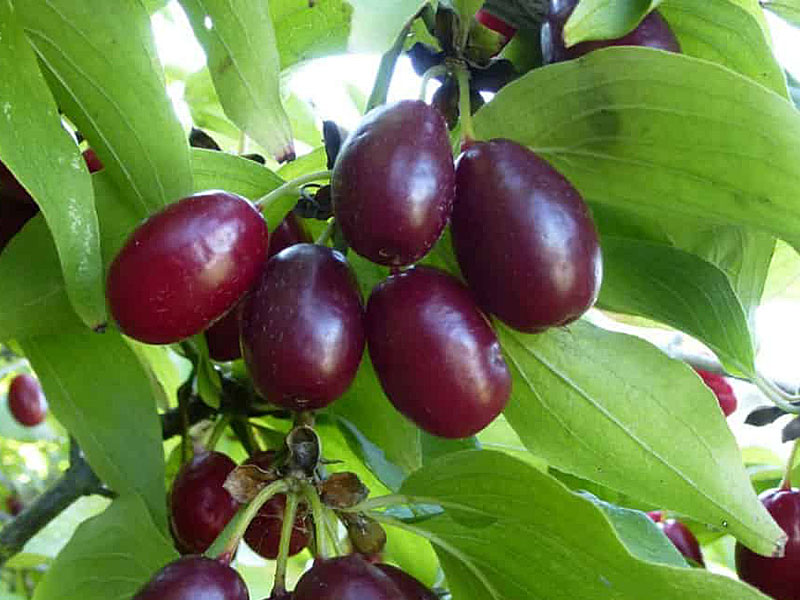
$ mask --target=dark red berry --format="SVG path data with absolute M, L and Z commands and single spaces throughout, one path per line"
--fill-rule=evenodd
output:
M 736 410 L 738 402 L 732 387 L 723 376 L 700 369 L 695 369 L 706 385 L 713 391 L 717 398 L 720 406 L 726 417 L 730 416 Z
M 301 243 L 308 243 L 313 241 L 311 237 L 300 220 L 293 212 L 289 212 L 284 219 L 271 234 L 269 242 L 268 255 L 270 257 L 274 256 L 284 249 L 293 245 Z
M 13 417 L 22 425 L 30 427 L 38 425 L 44 421 L 47 411 L 47 403 L 39 381 L 31 375 L 24 373 L 15 377 L 10 384 L 8 394 L 8 407 Z
M 110 266 L 107 282 L 107 294 L 111 311 L 120 328 L 126 335 L 143 342 L 154 344 L 173 343 L 199 333 L 225 314 L 252 286 L 262 269 L 266 257 L 268 237 L 265 221 L 252 204 L 242 197 L 224 191 L 209 191 L 184 198 L 152 216 L 135 230 Z
M 399 411 L 429 433 L 448 438 L 461 438 L 475 434 L 492 422 L 503 409 L 510 393 L 511 378 L 498 341 L 488 321 L 475 304 L 467 289 L 459 281 L 443 272 L 429 267 L 418 267 L 392 275 L 374 289 L 368 303 L 366 323 L 369 353 L 383 389 L 389 399 Z
M 400 591 L 402 595 L 402 600 L 438 600 L 438 597 L 428 588 L 414 577 L 398 568 L 387 564 L 378 564 L 376 566 L 389 576 Z
M 30 195 L 1 161 L 0 163 L 0 251 L 2 251 L 9 242 L 22 228 L 28 221 L 38 214 L 39 208 Z
M 548 64 L 577 58 L 597 49 L 613 46 L 644 46 L 674 52 L 680 52 L 680 45 L 668 24 L 658 12 L 652 12 L 646 16 L 636 28 L 625 36 L 615 39 L 582 42 L 568 48 L 564 44 L 563 31 L 567 21 L 579 0 L 551 0 L 550 10 L 542 29 L 542 49 L 545 63 Z
M 219 561 L 200 556 L 187 556 L 179 559 L 169 564 L 155 574 L 151 580 L 135 594 L 132 600 L 249 600 L 249 594 L 245 583 L 237 572 L 229 566 Z
M 196 456 L 180 470 L 174 481 L 170 497 L 171 530 L 180 550 L 185 553 L 203 553 L 222 531 L 239 508 L 239 504 L 223 486 L 226 479 L 237 465 L 227 456 L 218 452 L 206 452 Z
M 404 600 L 402 594 L 389 576 L 356 554 L 325 560 L 317 560 L 312 568 L 301 577 L 294 591 L 293 600 Z
M 240 319 L 243 301 L 236 305 L 223 317 L 206 330 L 205 335 L 210 357 L 216 361 L 225 362 L 235 360 L 241 357 L 240 336 Z
M 333 249 L 312 244 L 297 244 L 282 251 L 269 261 L 254 291 L 247 298 L 242 316 L 241 328 L 243 356 L 257 391 L 272 403 L 294 410 L 309 410 L 321 408 L 331 403 L 349 387 L 359 366 L 364 346 L 363 309 L 357 283 L 343 255 Z
M 489 12 L 481 8 L 475 15 L 477 21 L 484 26 L 504 36 L 507 40 L 513 37 L 517 31 L 515 27 Z
M 454 174 L 452 154 L 446 123 L 438 111 L 423 102 L 406 100 L 376 108 L 366 115 L 358 127 L 347 139 L 334 165 L 331 184 L 335 216 L 348 243 L 359 254 L 378 264 L 397 266 L 410 264 L 424 256 L 438 239 L 450 216 L 454 194 Z
M 0 203 L 9 202 L 20 204 L 35 204 L 34 200 L 28 192 L 5 165 L 4 163 L 0 162 Z
M 776 600 L 800 600 L 800 490 L 775 489 L 763 492 L 760 498 L 765 507 L 788 537 L 782 558 L 761 557 L 737 542 L 735 553 L 737 573 L 742 580 L 754 586 Z
M 93 149 L 89 148 L 83 152 L 83 157 L 90 173 L 94 173 L 99 171 L 103 169 L 103 165 Z
M 244 538 L 248 545 L 257 553 L 266 559 L 274 559 L 278 556 L 283 520 L 286 504 L 286 497 L 283 493 L 275 496 L 265 503 L 247 528 Z M 303 550 L 309 542 L 310 523 L 304 507 L 300 507 L 292 531 L 288 555 L 292 556 Z M 272 465 L 276 453 L 271 451 L 257 453 L 250 457 L 244 464 L 253 464 L 267 471 Z
M 10 515 L 15 516 L 19 514 L 24 509 L 24 505 L 20 498 L 17 494 L 10 494 L 6 499 L 6 507 L 7 511 Z
M 510 140 L 498 139 L 486 142 L 474 142 L 459 158 L 457 166 L 457 198 L 452 217 L 453 245 L 463 274 L 480 305 L 513 328 L 525 332 L 534 332 L 574 321 L 593 305 L 599 292 L 602 274 L 602 258 L 596 230 L 588 209 L 577 190 L 552 166 L 527 148 Z
M 704 561 L 698 540 L 686 525 L 674 519 L 664 519 L 663 514 L 659 511 L 653 511 L 647 513 L 650 518 L 657 523 L 658 526 L 684 557 L 703 567 L 705 566 Z

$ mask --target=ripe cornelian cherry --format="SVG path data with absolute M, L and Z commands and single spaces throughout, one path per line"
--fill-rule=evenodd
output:
M 664 519 L 662 511 L 653 511 L 647 513 L 684 557 L 703 567 L 705 566 L 704 561 L 698 540 L 685 524 L 675 519 Z
M 438 111 L 421 101 L 405 100 L 377 108 L 368 113 L 342 146 L 333 169 L 331 185 L 334 213 L 346 240 L 355 252 L 376 263 L 393 266 L 408 265 L 423 257 L 440 237 L 451 212 L 454 194 L 454 171 L 451 147 L 445 121 Z
M 567 48 L 564 41 L 564 28 L 579 0 L 551 0 L 549 12 L 542 26 L 542 50 L 545 63 L 548 64 L 577 58 L 595 50 L 613 46 L 644 46 L 674 52 L 680 52 L 680 45 L 668 24 L 658 12 L 650 12 L 633 31 L 620 38 L 608 40 L 586 41 Z
M 210 357 L 214 360 L 222 362 L 235 360 L 241 357 L 240 336 L 240 318 L 242 302 L 240 302 L 205 332 Z M 273 256 L 285 248 L 298 243 L 310 242 L 311 238 L 303 225 L 293 212 L 290 212 L 269 237 L 268 258 Z
M 378 564 L 375 566 L 385 573 L 391 579 L 401 592 L 402 596 L 402 600 L 437 600 L 438 598 L 434 593 L 418 580 L 409 574 L 394 566 L 386 564 Z
M 735 551 L 736 569 L 740 578 L 776 600 L 800 600 L 800 489 L 774 489 L 762 492 L 760 499 L 770 514 L 787 535 L 787 541 L 782 558 L 775 558 L 760 556 L 737 542 Z
M 283 520 L 286 504 L 286 495 L 278 494 L 264 504 L 250 523 L 245 533 L 244 538 L 248 545 L 257 553 L 266 559 L 274 559 L 278 556 Z M 293 556 L 303 550 L 309 542 L 309 520 L 302 506 L 297 514 L 291 536 L 289 548 L 289 556 Z M 268 470 L 272 465 L 275 455 L 275 451 L 267 451 L 254 454 L 243 464 L 253 464 L 264 470 Z
M 738 404 L 736 396 L 732 387 L 725 378 L 721 375 L 700 369 L 695 369 L 698 374 L 706 385 L 713 391 L 725 416 L 728 417 L 736 410 Z
M 208 191 L 182 199 L 150 217 L 133 232 L 110 266 L 107 282 L 107 295 L 111 312 L 123 333 L 139 341 L 154 344 L 167 344 L 176 342 L 201 332 L 227 312 L 254 284 L 266 258 L 268 239 L 266 224 L 258 210 L 245 198 L 223 191 Z
M 227 477 L 237 465 L 227 456 L 218 452 L 205 452 L 195 456 L 192 460 L 183 466 L 174 480 L 170 497 L 170 525 L 177 546 L 182 553 L 194 553 L 199 554 L 205 551 L 222 531 L 239 508 L 239 504 L 223 486 Z
M 355 278 L 342 254 L 330 248 L 313 244 L 297 244 L 280 252 L 268 262 L 255 289 L 246 299 L 241 322 L 242 349 L 245 362 L 257 391 L 271 403 L 293 410 L 312 410 L 327 406 L 346 391 L 353 379 L 360 363 L 365 341 L 361 297 Z
M 187 556 L 174 561 L 163 568 L 133 596 L 133 600 L 249 600 L 249 594 L 245 583 L 241 577 L 233 568 L 219 561 L 200 556 Z
M 44 421 L 47 411 L 47 403 L 39 381 L 30 374 L 24 373 L 15 377 L 10 384 L 8 394 L 8 406 L 12 415 L 17 422 L 24 426 L 30 427 L 38 425 Z
M 324 560 L 317 560 L 311 569 L 301 577 L 294 591 L 293 600 L 405 600 L 402 594 L 390 577 L 378 568 L 370 564 L 359 555 L 355 554 Z
M 511 390 L 511 378 L 498 341 L 488 321 L 475 304 L 466 287 L 453 277 L 437 269 L 426 267 L 417 267 L 391 276 L 374 288 L 368 303 L 366 323 L 369 354 L 383 389 L 389 399 L 398 410 L 427 432 L 441 437 L 462 438 L 475 434 L 492 422 L 506 405 Z
M 599 293 L 602 274 L 602 259 L 597 233 L 588 208 L 576 189 L 547 162 L 522 145 L 506 139 L 472 143 L 457 162 L 457 198 L 452 217 L 452 241 L 461 270 L 480 306 L 513 328 L 525 332 L 537 332 L 552 326 L 564 325 L 578 318 L 594 304 Z
M 94 173 L 99 171 L 103 169 L 103 165 L 99 158 L 93 149 L 89 148 L 82 153 L 85 162 L 90 173 Z

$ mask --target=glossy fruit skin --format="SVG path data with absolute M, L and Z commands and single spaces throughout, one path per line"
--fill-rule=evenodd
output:
M 247 298 L 242 316 L 241 328 L 243 356 L 256 390 L 270 402 L 292 410 L 313 410 L 327 406 L 346 391 L 353 379 L 360 363 L 365 341 L 361 296 L 355 279 L 344 256 L 335 250 L 314 244 L 297 244 L 280 252 L 268 262 L 255 289 Z
M 475 15 L 475 19 L 484 26 L 502 35 L 507 39 L 512 38 L 516 32 L 516 28 L 493 14 L 481 8 Z
M 285 494 L 278 494 L 265 503 L 251 522 L 245 533 L 244 538 L 250 548 L 266 559 L 275 559 L 278 554 L 284 513 L 285 515 L 286 498 Z M 289 556 L 293 556 L 303 550 L 309 542 L 310 522 L 303 509 L 298 512 L 292 532 L 289 549 Z M 248 465 L 253 464 L 267 471 L 272 465 L 275 455 L 275 451 L 263 451 L 252 455 L 244 464 Z
M 239 574 L 231 567 L 216 560 L 200 556 L 187 556 L 170 563 L 153 576 L 151 580 L 133 596 L 133 600 L 250 600 L 246 585 Z
M 39 208 L 33 199 L 1 161 L 0 163 L 0 252 L 22 228 L 27 222 L 39 213 Z
M 322 561 L 318 559 L 312 568 L 301 577 L 294 591 L 293 600 L 405 600 L 392 579 L 378 568 L 370 564 L 358 555 L 349 555 Z
M 416 267 L 389 277 L 374 289 L 368 303 L 366 321 L 369 354 L 384 391 L 397 410 L 430 434 L 448 438 L 463 438 L 474 434 L 486 427 L 505 407 L 511 388 L 510 374 L 494 332 L 465 287 L 452 276 L 431 267 Z
M 438 600 L 438 596 L 429 589 L 414 577 L 398 568 L 387 564 L 378 564 L 375 566 L 391 578 L 402 594 L 402 600 Z
M 736 396 L 732 387 L 723 376 L 700 369 L 695 369 L 698 374 L 706 385 L 713 391 L 717 398 L 721 409 L 727 418 L 736 410 L 738 403 Z
M 474 142 L 459 158 L 457 166 L 457 198 L 452 217 L 452 237 L 454 249 L 463 274 L 479 304 L 514 329 L 530 333 L 569 323 L 577 319 L 594 304 L 599 293 L 602 276 L 602 257 L 596 230 L 587 206 L 575 188 L 547 162 L 525 147 L 506 139 L 498 139 L 485 142 Z
M 376 108 L 366 115 L 356 130 L 348 137 L 340 151 L 333 169 L 331 186 L 335 217 L 347 241 L 354 251 L 376 263 L 392 266 L 408 265 L 423 257 L 440 237 L 450 215 L 454 194 L 454 170 L 450 143 L 444 119 L 438 111 L 421 101 L 406 100 Z
M 705 564 L 698 540 L 687 526 L 681 522 L 675 519 L 664 519 L 663 514 L 659 511 L 647 512 L 650 518 L 657 523 L 658 526 L 670 540 L 683 556 L 700 566 L 705 568 Z
M 239 504 L 223 487 L 224 481 L 237 465 L 227 456 L 218 452 L 206 452 L 197 455 L 180 470 L 173 483 L 170 499 L 170 509 L 171 529 L 177 545 L 182 552 L 200 554 L 208 548 L 238 510 Z
M 658 12 L 650 12 L 633 31 L 620 38 L 614 39 L 582 42 L 571 47 L 565 47 L 563 36 L 564 26 L 579 0 L 551 0 L 550 10 L 542 29 L 542 48 L 545 64 L 555 63 L 576 58 L 598 49 L 614 46 L 644 46 L 679 53 L 680 45 L 668 24 Z
M 176 342 L 201 332 L 226 313 L 253 285 L 262 269 L 266 257 L 268 238 L 266 223 L 256 208 L 242 197 L 224 191 L 207 191 L 182 199 L 150 217 L 135 230 L 110 266 L 107 281 L 107 295 L 111 311 L 122 332 L 139 341 L 152 344 L 167 344 Z
M 10 384 L 8 392 L 8 407 L 15 420 L 23 426 L 32 427 L 38 425 L 44 421 L 47 413 L 47 403 L 39 381 L 30 374 L 24 373 L 15 377 Z
M 284 249 L 296 244 L 303 243 L 309 243 L 313 241 L 311 237 L 299 218 L 293 212 L 289 212 L 283 220 L 270 235 L 268 250 L 268 257 L 272 257 Z
M 93 149 L 89 148 L 82 153 L 85 162 L 90 173 L 94 173 L 99 171 L 104 168 L 102 163 L 97 155 Z
M 754 553 L 740 544 L 736 543 L 736 569 L 740 578 L 776 600 L 800 600 L 800 490 L 773 489 L 763 492 L 760 496 L 761 501 L 778 524 L 788 536 L 784 556 L 780 558 L 763 557 Z

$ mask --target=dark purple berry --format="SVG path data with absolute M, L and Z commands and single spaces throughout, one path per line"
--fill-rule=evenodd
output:
M 389 399 L 399 411 L 429 433 L 448 438 L 462 438 L 475 434 L 491 423 L 504 408 L 510 394 L 511 378 L 498 341 L 488 321 L 475 304 L 467 289 L 455 278 L 441 271 L 428 267 L 418 267 L 392 275 L 374 289 L 368 303 L 366 324 L 369 353 L 383 389 Z
M 596 230 L 588 209 L 577 190 L 547 162 L 525 147 L 509 140 L 499 139 L 473 144 L 460 156 L 457 167 L 457 198 L 452 219 L 453 245 L 463 274 L 480 305 L 513 328 L 525 332 L 534 332 L 574 321 L 593 305 L 599 292 L 602 275 L 602 258 Z
M 760 498 L 765 507 L 788 537 L 782 558 L 761 557 L 737 542 L 735 552 L 737 573 L 742 580 L 752 585 L 776 600 L 800 600 L 800 489 L 773 489 L 762 493 Z
M 231 309 L 253 285 L 262 269 L 266 258 L 268 237 L 265 221 L 252 204 L 242 197 L 224 191 L 209 191 L 184 198 L 150 217 L 134 231 L 111 265 L 107 281 L 107 294 L 111 311 L 121 330 L 127 335 L 142 342 L 154 344 L 167 344 L 176 342 L 201 332 Z
M 183 553 L 202 553 L 208 548 L 222 531 L 239 508 L 239 504 L 222 485 L 237 465 L 227 456 L 218 452 L 207 452 L 195 456 L 191 461 L 182 467 L 173 483 L 170 499 L 171 530 L 179 548 Z
M 84 159 L 88 169 L 90 173 L 94 173 L 99 171 L 103 169 L 103 165 L 93 149 L 89 148 L 82 153 Z
M 313 244 L 297 244 L 286 249 L 270 259 L 255 289 L 246 299 L 241 325 L 243 357 L 257 391 L 272 403 L 293 410 L 314 410 L 328 405 L 346 391 L 353 379 L 360 363 L 364 345 L 363 311 L 360 294 L 354 277 L 343 255 L 333 249 Z
M 293 600 L 405 600 L 399 590 L 390 577 L 358 555 L 350 555 L 326 560 L 317 560 L 312 568 L 301 577 L 294 591 Z
M 243 302 L 236 305 L 223 317 L 206 330 L 205 335 L 210 358 L 216 361 L 223 362 L 232 361 L 241 357 L 240 336 L 240 319 Z
M 156 573 L 150 581 L 134 595 L 132 600 L 250 600 L 246 585 L 239 574 L 229 566 L 219 561 L 200 556 L 186 556 L 169 564 Z
M 438 239 L 448 220 L 452 207 L 454 192 L 454 173 L 451 147 L 445 122 L 439 112 L 423 102 L 406 100 L 377 108 L 366 115 L 358 127 L 347 139 L 339 154 L 333 170 L 331 187 L 335 216 L 349 245 L 359 254 L 378 264 L 397 266 L 410 264 L 424 256 Z
M 402 594 L 402 600 L 438 600 L 438 597 L 428 588 L 414 577 L 398 568 L 387 564 L 377 564 L 376 566 L 391 578 Z
M 15 377 L 10 384 L 8 394 L 8 407 L 15 420 L 24 426 L 30 427 L 38 425 L 44 421 L 47 411 L 47 403 L 39 381 L 31 375 L 24 373 Z
M 577 58 L 598 49 L 614 46 L 644 46 L 674 52 L 680 52 L 680 45 L 668 24 L 658 12 L 650 12 L 633 31 L 620 38 L 609 40 L 585 41 L 568 48 L 564 44 L 563 31 L 567 21 L 579 0 L 552 0 L 549 13 L 542 27 L 542 47 L 545 64 L 549 64 Z
M 646 513 L 653 520 L 683 556 L 700 566 L 705 567 L 705 563 L 702 554 L 698 540 L 688 527 L 683 523 L 675 519 L 664 519 L 662 511 L 654 511 Z
M 311 237 L 300 220 L 293 212 L 289 212 L 283 220 L 270 235 L 268 251 L 268 257 L 272 257 L 284 249 L 293 245 L 301 243 L 309 243 L 313 241 Z

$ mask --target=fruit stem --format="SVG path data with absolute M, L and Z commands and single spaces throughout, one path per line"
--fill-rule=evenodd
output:
M 259 492 L 251 502 L 239 510 L 205 553 L 205 556 L 229 563 L 235 552 L 250 523 L 264 504 L 277 494 L 286 493 L 289 485 L 283 480 L 278 480 L 267 486 Z
M 800 439 L 796 439 L 794 443 L 792 450 L 786 464 L 784 474 L 780 486 L 780 490 L 791 490 L 792 486 L 791 480 L 794 465 L 797 460 L 800 449 Z
M 262 210 L 267 208 L 276 200 L 286 195 L 296 195 L 300 193 L 302 187 L 307 184 L 320 180 L 330 180 L 331 171 L 325 170 L 306 174 L 289 181 L 272 191 L 258 199 L 254 204 Z
M 299 501 L 298 493 L 291 491 L 286 494 L 287 498 L 282 525 L 280 542 L 275 570 L 274 581 L 272 593 L 272 597 L 278 597 L 286 591 L 286 577 L 287 563 L 289 556 L 291 539 Z
M 302 486 L 303 495 L 311 508 L 314 525 L 314 535 L 316 556 L 323 559 L 328 558 L 325 527 L 325 518 L 324 508 L 317 492 L 313 485 L 307 483 Z
M 335 220 L 332 217 L 327 223 L 326 227 L 320 235 L 315 242 L 318 245 L 326 245 L 331 238 L 335 230 L 336 226 Z
M 231 422 L 231 415 L 224 414 L 217 421 L 205 445 L 209 451 L 213 451 L 225 430 Z
M 328 535 L 333 546 L 335 555 L 343 555 L 344 553 L 340 545 L 339 538 L 337 531 L 339 522 L 338 519 L 332 511 L 323 507 L 325 514 L 325 522 Z
M 425 102 L 427 97 L 427 88 L 431 79 L 446 74 L 447 68 L 442 64 L 435 65 L 428 69 L 424 74 L 421 82 L 419 100 Z
M 413 19 L 403 27 L 393 46 L 382 56 L 375 82 L 366 107 L 366 112 L 386 102 L 389 88 L 398 58 L 401 53 L 412 23 Z
M 764 395 L 777 406 L 787 413 L 794 414 L 800 414 L 800 406 L 794 405 L 791 401 L 791 397 L 780 390 L 764 377 L 757 373 L 753 382 Z
M 470 77 L 468 69 L 462 61 L 455 64 L 455 72 L 459 87 L 459 107 L 462 137 L 462 147 L 475 141 L 476 138 L 472 120 L 470 99 L 469 78 Z

